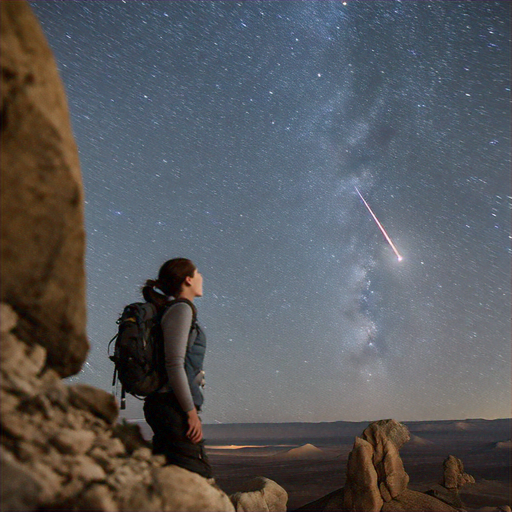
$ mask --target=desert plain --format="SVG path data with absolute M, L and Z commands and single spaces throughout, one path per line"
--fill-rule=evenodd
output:
M 288 510 L 296 510 L 344 486 L 347 461 L 355 436 L 360 435 L 370 422 L 340 422 L 325 423 L 227 424 L 203 425 L 207 448 L 218 485 L 228 494 L 236 492 L 244 482 L 258 476 L 270 478 L 283 487 L 289 495 Z M 450 454 L 462 460 L 465 472 L 474 477 L 476 483 L 465 486 L 459 491 L 465 510 L 486 512 L 511 503 L 511 419 L 499 419 L 493 420 L 472 419 L 468 420 L 403 422 L 409 430 L 412 439 L 399 450 L 405 469 L 410 478 L 409 489 L 425 492 L 441 482 L 443 474 L 443 462 Z M 147 439 L 151 439 L 151 430 L 144 422 L 140 422 L 142 433 Z

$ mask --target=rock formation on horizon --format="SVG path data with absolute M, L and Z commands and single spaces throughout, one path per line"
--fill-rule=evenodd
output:
M 78 373 L 84 362 L 89 348 L 85 332 L 86 319 L 84 253 L 83 193 L 77 150 L 71 131 L 66 98 L 53 56 L 40 27 L 28 4 L 23 0 L 3 0 L 0 4 L 2 72 L 1 179 L 1 233 L 0 380 L 1 468 L 0 510 L 25 512 L 58 510 L 120 512 L 125 511 L 235 511 L 233 502 L 224 492 L 201 476 L 176 466 L 164 466 L 164 457 L 152 455 L 149 447 L 137 445 L 137 434 L 117 434 L 118 405 L 113 395 L 88 385 L 65 385 L 61 378 Z M 237 510 L 286 510 L 287 494 L 281 487 L 265 479 L 253 483 L 248 492 L 236 494 Z M 238 508 L 240 502 L 246 503 L 249 508 Z M 260 498 L 256 505 L 248 498 Z
M 409 477 L 404 469 L 399 450 L 411 438 L 406 426 L 392 419 L 371 423 L 363 432 L 361 436 L 356 438 L 348 459 L 345 487 L 297 510 L 304 512 L 308 511 L 323 512 L 333 511 L 352 512 L 402 512 L 406 511 L 429 512 L 454 512 L 458 509 L 431 495 L 408 489 Z M 455 474 L 445 472 L 445 479 L 459 481 Z

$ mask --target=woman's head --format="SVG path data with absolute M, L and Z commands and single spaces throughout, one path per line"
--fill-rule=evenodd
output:
M 145 300 L 161 305 L 167 302 L 167 297 L 171 296 L 177 298 L 182 296 L 191 300 L 195 297 L 202 296 L 202 277 L 194 264 L 191 260 L 184 258 L 175 258 L 165 262 L 160 268 L 157 281 L 148 280 L 142 291 Z M 165 296 L 155 291 L 155 288 L 159 289 Z

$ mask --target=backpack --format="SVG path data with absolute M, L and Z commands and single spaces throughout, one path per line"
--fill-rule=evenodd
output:
M 118 380 L 121 384 L 121 409 L 126 409 L 126 391 L 140 400 L 159 390 L 168 382 L 164 364 L 164 355 L 163 338 L 160 321 L 167 309 L 176 303 L 187 300 L 182 299 L 172 301 L 159 312 L 154 304 L 147 302 L 143 303 L 139 302 L 127 305 L 117 322 L 119 331 L 108 344 L 109 355 L 111 345 L 115 341 L 113 354 L 109 356 L 115 366 L 112 385 L 115 386 Z

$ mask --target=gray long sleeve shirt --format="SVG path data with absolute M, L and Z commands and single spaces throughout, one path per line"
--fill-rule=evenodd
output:
M 164 392 L 173 391 L 179 403 L 184 411 L 188 412 L 195 408 L 190 388 L 185 369 L 185 357 L 189 341 L 189 337 L 193 316 L 192 308 L 188 304 L 181 302 L 170 307 L 163 316 L 161 320 L 161 325 L 163 333 L 165 360 L 165 366 L 168 378 L 168 382 L 159 392 Z

